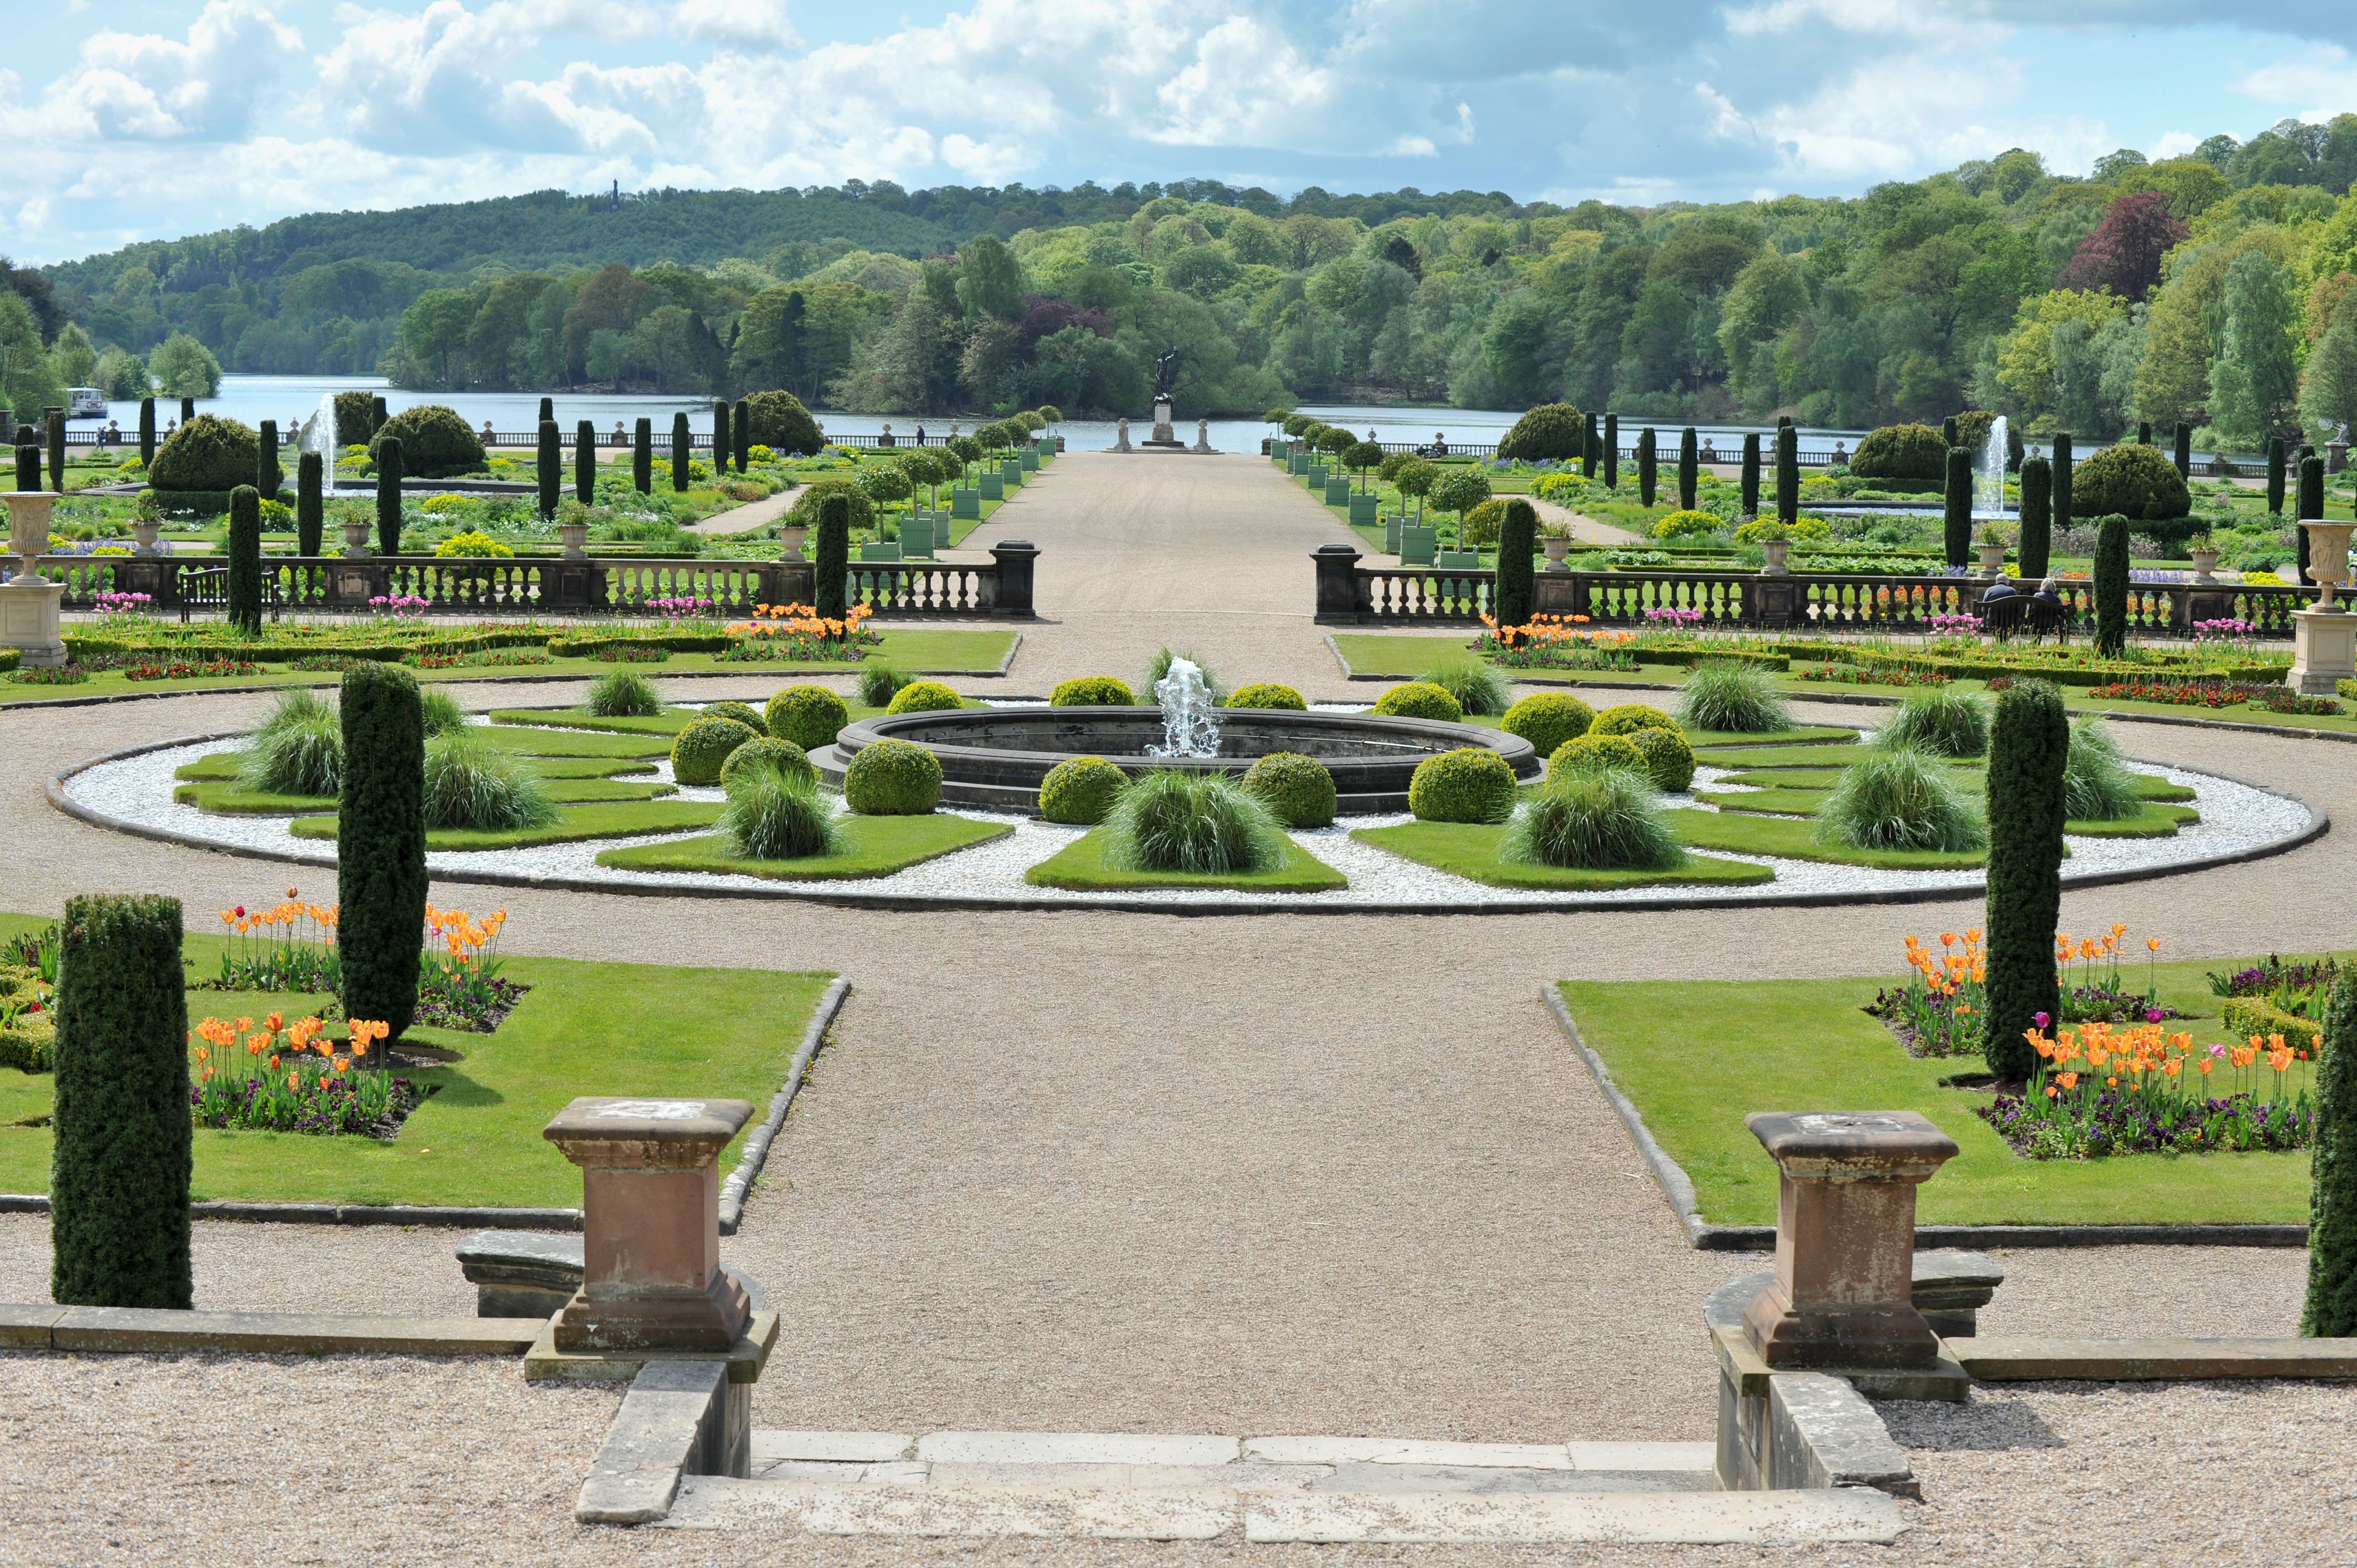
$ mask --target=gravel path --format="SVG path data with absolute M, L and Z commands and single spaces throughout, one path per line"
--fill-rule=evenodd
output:
M 1823 909 L 1202 919 L 1043 912 L 909 914 L 642 897 L 622 910 L 633 960 L 845 972 L 856 992 L 726 1256 L 758 1275 L 796 1331 L 756 1399 L 763 1426 L 1303 1431 L 1502 1439 L 1693 1438 L 1708 1433 L 1711 1369 L 1695 1318 L 1703 1294 L 1759 1260 L 1694 1252 L 1538 998 L 1542 980 L 1834 975 L 1895 962 L 1900 937 L 1976 920 L 1978 902 Z M 520 1390 L 511 1368 L 447 1369 L 423 1385 L 335 1364 L 0 1358 L 0 1417 L 40 1436 L 0 1445 L 0 1561 L 104 1562 L 100 1519 L 148 1522 L 123 1559 L 625 1562 L 694 1551 L 699 1561 L 972 1561 L 960 1545 L 665 1541 L 574 1533 L 564 1514 L 606 1407 Z M 1896 1550 L 1926 1562 L 2136 1560 L 2190 1543 L 2222 1560 L 2285 1561 L 2346 1539 L 2346 1484 L 2287 1467 L 2348 1441 L 2345 1393 L 2187 1389 L 2017 1395 L 2078 1447 L 1953 1448 L 1926 1461 L 1939 1521 Z M 1082 457 L 1065 459 L 993 521 L 1042 544 L 1042 627 L 1006 685 L 1025 692 L 1064 674 L 1132 671 L 1177 627 L 1230 678 L 1287 678 L 1316 697 L 1354 697 L 1306 616 L 1309 549 L 1340 531 L 1257 460 Z M 282 867 L 99 832 L 47 807 L 40 782 L 61 767 L 152 737 L 238 728 L 267 697 L 194 694 L 113 706 L 0 710 L 8 908 L 51 910 L 70 891 L 117 887 L 170 892 L 201 913 L 271 893 Z M 2158 1249 L 2012 1254 L 1992 1330 L 2110 1325 L 2286 1332 L 2298 1297 L 2298 1252 Z M 2126 921 L 2173 957 L 2234 956 L 2332 942 L 2346 925 L 2348 862 L 2336 833 L 2271 861 L 2064 897 L 2066 928 Z M 199 1301 L 298 1307 L 333 1301 L 463 1311 L 451 1231 L 199 1226 Z M 2330 744 L 2123 724 L 2131 754 L 2290 789 L 2345 821 L 2357 811 L 2356 755 Z M 586 958 L 617 953 L 617 905 L 602 896 L 507 890 L 511 950 Z M 38 1295 L 45 1269 L 38 1220 L 0 1220 L 0 1295 Z M 992 1562 L 1188 1563 L 1196 1548 L 991 1548 Z M 571 701 L 577 685 L 455 687 L 474 706 Z M 768 693 L 776 677 L 664 678 L 678 699 Z M 1318 1554 L 1317 1561 L 1584 1561 L 1554 1552 Z M 2226 1451 L 2246 1458 L 2239 1488 L 2182 1481 Z M 278 1468 L 303 1487 L 221 1485 Z M 396 1507 L 352 1509 L 392 1477 Z M 481 904 L 480 890 L 439 886 L 437 901 Z M 332 897 L 329 874 L 305 872 L 306 894 Z

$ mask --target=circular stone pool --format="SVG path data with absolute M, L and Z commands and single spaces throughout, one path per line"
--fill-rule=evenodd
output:
M 1471 746 L 1496 752 L 1521 779 L 1537 776 L 1544 766 L 1528 741 L 1506 732 L 1459 724 L 1363 714 L 1254 709 L 1220 709 L 1220 744 L 1217 757 L 1163 757 L 1148 752 L 1165 739 L 1164 714 L 1155 707 L 1054 707 L 1043 706 L 915 712 L 851 724 L 812 758 L 826 779 L 838 785 L 852 756 L 887 737 L 917 743 L 934 752 L 943 768 L 943 803 L 1036 815 L 1039 785 L 1053 766 L 1077 756 L 1100 756 L 1132 774 L 1159 768 L 1241 774 L 1257 758 L 1276 752 L 1295 752 L 1320 759 L 1334 776 L 1340 815 L 1403 811 L 1413 770 L 1427 757 Z

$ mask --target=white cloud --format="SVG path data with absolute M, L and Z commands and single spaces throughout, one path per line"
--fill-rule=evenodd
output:
M 796 47 L 802 39 L 790 20 L 785 0 L 679 0 L 673 12 L 673 25 L 689 38 L 729 48 L 750 51 L 774 51 Z
M 10 134 L 41 140 L 136 142 L 231 139 L 247 131 L 258 102 L 273 89 L 281 59 L 299 49 L 301 39 L 266 7 L 248 0 L 210 0 L 181 39 L 111 31 L 96 33 L 82 41 L 76 68 L 48 85 L 36 110 L 11 115 Z
M 2357 61 L 2341 45 L 2323 43 L 2304 48 L 2301 52 L 2244 72 L 2230 81 L 2233 91 L 2271 106 L 2298 109 L 2298 118 L 2314 121 L 2357 108 Z

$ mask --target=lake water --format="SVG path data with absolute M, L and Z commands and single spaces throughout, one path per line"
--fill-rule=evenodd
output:
M 275 418 L 283 430 L 311 416 L 329 391 L 363 390 L 383 395 L 392 413 L 422 403 L 447 403 L 477 428 L 488 418 L 497 432 L 529 432 L 536 426 L 540 393 L 414 392 L 394 389 L 380 378 L 232 375 L 225 376 L 219 396 L 197 401 L 199 412 L 221 414 L 251 424 Z M 1512 427 L 1521 412 L 1437 407 L 1303 404 L 1300 413 L 1390 443 L 1429 443 L 1437 433 L 1456 446 L 1493 446 Z M 627 431 L 639 417 L 651 418 L 662 441 L 676 411 L 687 411 L 700 431 L 709 429 L 712 398 L 559 392 L 554 395 L 554 416 L 568 435 L 578 420 L 588 419 L 603 434 L 619 421 Z M 877 435 L 888 427 L 905 436 L 921 427 L 931 435 L 972 429 L 990 416 L 928 417 L 864 415 L 823 409 L 815 411 L 823 429 L 834 435 Z M 1254 452 L 1275 428 L 1260 420 L 1213 419 L 1208 433 L 1211 446 L 1223 452 Z M 1114 421 L 1069 420 L 1057 428 L 1071 451 L 1109 448 L 1117 437 Z M 1728 461 L 1739 454 L 1744 426 L 1697 426 Z M 1829 446 L 1837 439 L 1855 446 L 1863 431 L 1803 427 L 1800 437 L 1807 447 Z M 1657 425 L 1664 468 L 1674 466 L 1678 426 Z M 127 431 L 135 428 L 136 401 L 116 400 L 109 414 Z M 1132 441 L 1142 441 L 1150 434 L 1150 416 L 1131 420 Z M 1195 437 L 1195 422 L 1182 412 L 1177 434 L 1190 445 Z M 1643 422 L 1623 416 L 1622 440 L 1631 446 Z M 172 401 L 158 399 L 159 425 L 178 416 Z

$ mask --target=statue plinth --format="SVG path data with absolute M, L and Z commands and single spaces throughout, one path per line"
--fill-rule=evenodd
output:
M 48 550 L 50 519 L 56 497 L 50 492 L 17 491 L 5 493 L 10 522 L 10 548 L 18 560 L 14 575 L 0 589 L 0 646 L 17 648 L 22 666 L 56 667 L 67 663 L 67 653 L 59 633 L 64 585 L 48 582 L 39 575 L 39 562 Z
M 2335 588 L 2348 580 L 2350 542 L 2357 524 L 2310 520 L 2298 524 L 2308 533 L 2310 563 L 2307 575 L 2319 585 L 2319 600 L 2311 607 L 2295 611 L 2295 660 L 2287 676 L 2287 685 L 2307 695 L 2337 696 L 2341 681 L 2357 679 L 2357 616 L 2336 603 Z
M 1152 432 L 1150 438 L 1140 444 L 1143 448 L 1179 451 L 1186 450 L 1185 444 L 1178 439 L 1174 431 L 1172 403 L 1167 397 L 1157 397 L 1154 404 Z

